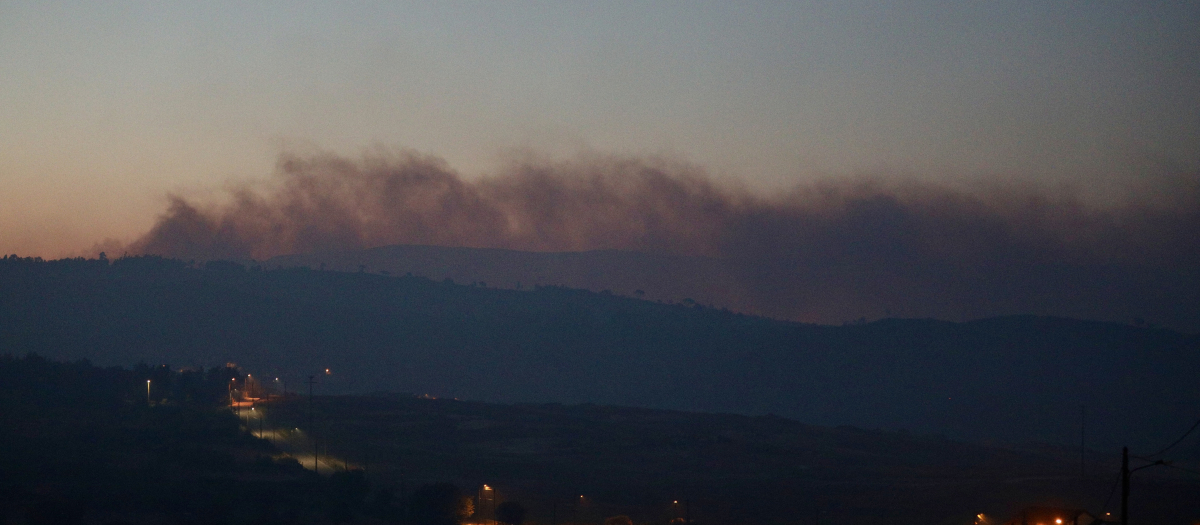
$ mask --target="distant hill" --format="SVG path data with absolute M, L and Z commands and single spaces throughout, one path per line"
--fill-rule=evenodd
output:
M 680 302 L 686 299 L 744 312 L 760 312 L 761 308 L 741 290 L 727 261 L 702 257 L 692 257 L 613 250 L 577 252 L 534 252 L 510 250 L 410 245 L 395 245 L 355 251 L 289 255 L 274 257 L 262 263 L 265 268 L 305 268 L 426 277 L 438 281 L 449 279 L 462 284 L 483 283 L 492 288 L 523 289 L 552 285 L 601 292 L 607 290 L 617 294 L 652 300 Z
M 210 263 L 202 270 L 180 262 L 148 257 L 111 261 L 2 259 L 0 272 L 0 352 L 92 359 L 103 364 L 158 363 L 211 366 L 231 361 L 278 376 L 289 389 L 299 389 L 302 377 L 330 368 L 318 393 L 400 391 L 445 397 L 504 402 L 579 402 L 743 414 L 776 414 L 813 424 L 899 429 L 978 440 L 1078 443 L 1081 405 L 1087 406 L 1088 443 L 1109 450 L 1127 443 L 1141 451 L 1175 438 L 1200 416 L 1200 337 L 1164 330 L 1057 318 L 1014 316 L 962 323 L 893 319 L 846 326 L 820 326 L 770 320 L 697 305 L 669 304 L 558 287 L 506 290 L 408 277 L 298 269 L 264 271 L 229 263 Z
M 905 258 L 877 260 L 851 246 L 843 254 L 828 261 L 818 254 L 791 253 L 769 262 L 746 260 L 733 253 L 726 259 L 614 250 L 571 252 L 535 252 L 494 249 L 412 245 L 396 245 L 359 250 L 337 251 L 278 256 L 264 262 L 244 261 L 273 269 L 293 267 L 427 277 L 437 281 L 449 278 L 460 283 L 484 282 L 490 287 L 512 289 L 556 285 L 667 302 L 690 300 L 706 305 L 785 320 L 831 324 L 886 318 L 934 318 L 957 321 L 1021 314 L 1056 316 L 1165 327 L 1196 334 L 1200 323 L 1200 272 L 1140 266 L 1115 266 L 1100 259 L 1070 263 L 1046 261 L 1020 263 L 982 253 L 975 263 L 963 266 L 918 264 Z

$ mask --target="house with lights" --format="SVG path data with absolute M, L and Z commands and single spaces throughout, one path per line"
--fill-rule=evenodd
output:
M 1069 509 L 1053 507 L 1027 507 L 1003 525 L 1099 525 L 1106 522 L 1081 509 Z

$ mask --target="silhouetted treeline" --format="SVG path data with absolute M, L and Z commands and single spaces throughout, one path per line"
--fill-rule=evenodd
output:
M 972 439 L 1078 443 L 1080 405 L 1087 405 L 1090 447 L 1154 446 L 1193 423 L 1200 394 L 1193 386 L 1200 359 L 1200 337 L 1162 329 L 1057 318 L 1013 316 L 958 323 L 929 320 L 884 319 L 841 326 L 808 325 L 747 316 L 698 304 L 669 304 L 549 286 L 520 291 L 412 277 L 297 269 L 265 269 L 258 265 L 215 261 L 201 265 L 155 257 L 48 261 L 9 257 L 0 261 L 0 352 L 39 354 L 67 359 L 89 358 L 106 365 L 140 362 L 212 367 L 232 361 L 275 378 L 293 393 L 301 390 L 308 375 L 318 375 L 317 394 L 388 391 L 503 402 L 593 402 L 602 404 L 750 414 L 772 413 L 813 424 L 909 430 Z

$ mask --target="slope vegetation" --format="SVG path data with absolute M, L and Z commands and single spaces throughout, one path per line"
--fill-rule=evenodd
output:
M 516 291 L 406 277 L 296 269 L 266 270 L 212 262 L 201 268 L 161 258 L 44 261 L 8 258 L 0 262 L 0 351 L 120 364 L 138 362 L 211 366 L 233 361 L 280 378 L 282 385 L 296 392 L 305 377 L 331 369 L 317 388 L 324 393 L 395 391 L 485 401 L 593 403 L 696 411 L 778 415 L 814 424 L 894 429 L 991 441 L 1079 443 L 1080 405 L 1087 405 L 1088 443 L 1098 447 L 1153 447 L 1176 436 L 1195 420 L 1200 394 L 1195 378 L 1200 366 L 1200 339 L 1171 331 L 1057 318 L 1005 317 L 963 323 L 893 319 L 847 326 L 819 326 L 769 320 L 691 304 L 667 304 L 552 286 Z

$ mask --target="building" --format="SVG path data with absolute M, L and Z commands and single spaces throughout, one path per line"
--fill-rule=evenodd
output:
M 1078 509 L 1069 509 L 1053 507 L 1028 507 L 1006 522 L 1005 525 L 1098 525 L 1106 523 L 1084 510 Z

